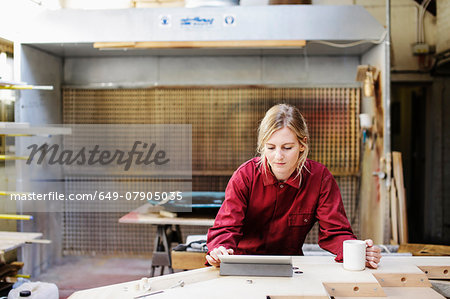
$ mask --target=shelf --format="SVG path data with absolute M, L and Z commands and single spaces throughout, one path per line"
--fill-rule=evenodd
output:
M 223 41 L 157 41 L 135 42 L 97 42 L 93 44 L 94 48 L 105 49 L 156 49 L 185 48 L 218 48 L 225 49 L 229 48 L 242 49 L 253 48 L 262 49 L 267 48 L 271 49 L 288 48 L 303 48 L 306 44 L 306 40 L 225 40 Z
M 30 85 L 23 82 L 17 82 L 0 80 L 0 89 L 19 90 L 54 90 L 53 86 L 41 85 Z
M 55 135 L 68 135 L 72 134 L 72 128 L 56 127 L 27 127 L 29 128 L 23 127 L 7 127 L 5 128 L 0 128 L 0 135 L 19 136 L 27 136 L 40 135 L 44 136 Z
M 21 156 L 5 155 L 0 155 L 0 161 L 18 160 L 27 160 L 30 158 L 27 156 Z

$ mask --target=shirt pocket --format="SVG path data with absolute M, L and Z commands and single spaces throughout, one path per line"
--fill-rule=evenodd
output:
M 289 227 L 308 226 L 312 224 L 313 222 L 314 213 L 310 213 L 312 212 L 308 213 L 297 213 L 289 214 L 288 221 L 288 225 Z
M 288 215 L 288 225 L 289 237 L 286 244 L 288 248 L 292 255 L 297 255 L 302 253 L 301 249 L 306 236 L 311 228 L 314 221 L 314 213 L 297 213 Z

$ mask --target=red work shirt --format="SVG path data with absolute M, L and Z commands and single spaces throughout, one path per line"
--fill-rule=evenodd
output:
M 319 221 L 319 242 L 320 247 L 336 255 L 336 261 L 342 261 L 342 241 L 350 239 L 356 239 L 345 213 L 341 196 L 337 183 L 326 167 L 319 163 L 308 159 L 302 172 L 302 181 L 300 186 L 300 179 L 296 171 L 284 182 L 279 182 L 270 172 L 264 173 L 258 165 L 259 156 L 246 162 L 237 169 L 229 181 L 225 193 L 225 199 L 216 217 L 213 227 L 209 229 L 207 239 L 207 246 L 209 250 L 222 246 L 233 249 L 236 254 L 269 255 L 303 255 L 302 248 L 306 236 L 316 221 Z

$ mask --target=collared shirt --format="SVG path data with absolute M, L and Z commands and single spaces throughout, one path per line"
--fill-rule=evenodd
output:
M 225 199 L 216 217 L 213 227 L 209 229 L 207 239 L 207 246 L 209 250 L 222 246 L 233 249 L 236 254 L 277 255 L 303 255 L 302 246 L 307 235 L 316 221 L 319 222 L 319 242 L 320 247 L 336 255 L 336 261 L 342 261 L 342 241 L 350 239 L 356 239 L 345 213 L 341 196 L 337 183 L 326 167 L 319 163 L 308 159 L 303 170 L 301 183 L 296 171 L 284 182 L 279 182 L 270 171 L 263 172 L 262 167 L 257 164 L 261 158 L 257 157 L 250 160 L 240 166 L 235 172 L 228 183 L 225 193 Z

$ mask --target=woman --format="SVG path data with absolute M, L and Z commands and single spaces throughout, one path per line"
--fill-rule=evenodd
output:
M 210 251 L 206 257 L 208 264 L 215 266 L 220 266 L 219 255 L 237 254 L 268 255 L 303 255 L 302 246 L 306 237 L 316 220 L 319 221 L 319 246 L 337 255 L 335 261 L 342 262 L 342 241 L 356 238 L 346 217 L 339 189 L 331 173 L 320 163 L 307 159 L 309 137 L 306 122 L 297 108 L 286 104 L 279 104 L 268 110 L 260 125 L 258 132 L 258 152 L 260 156 L 247 161 L 238 168 L 229 181 L 225 194 L 225 200 L 216 217 L 214 225 L 208 232 L 207 245 Z M 366 265 L 376 269 L 381 257 L 380 249 L 373 245 L 373 240 L 366 240 L 367 245 L 366 256 Z

